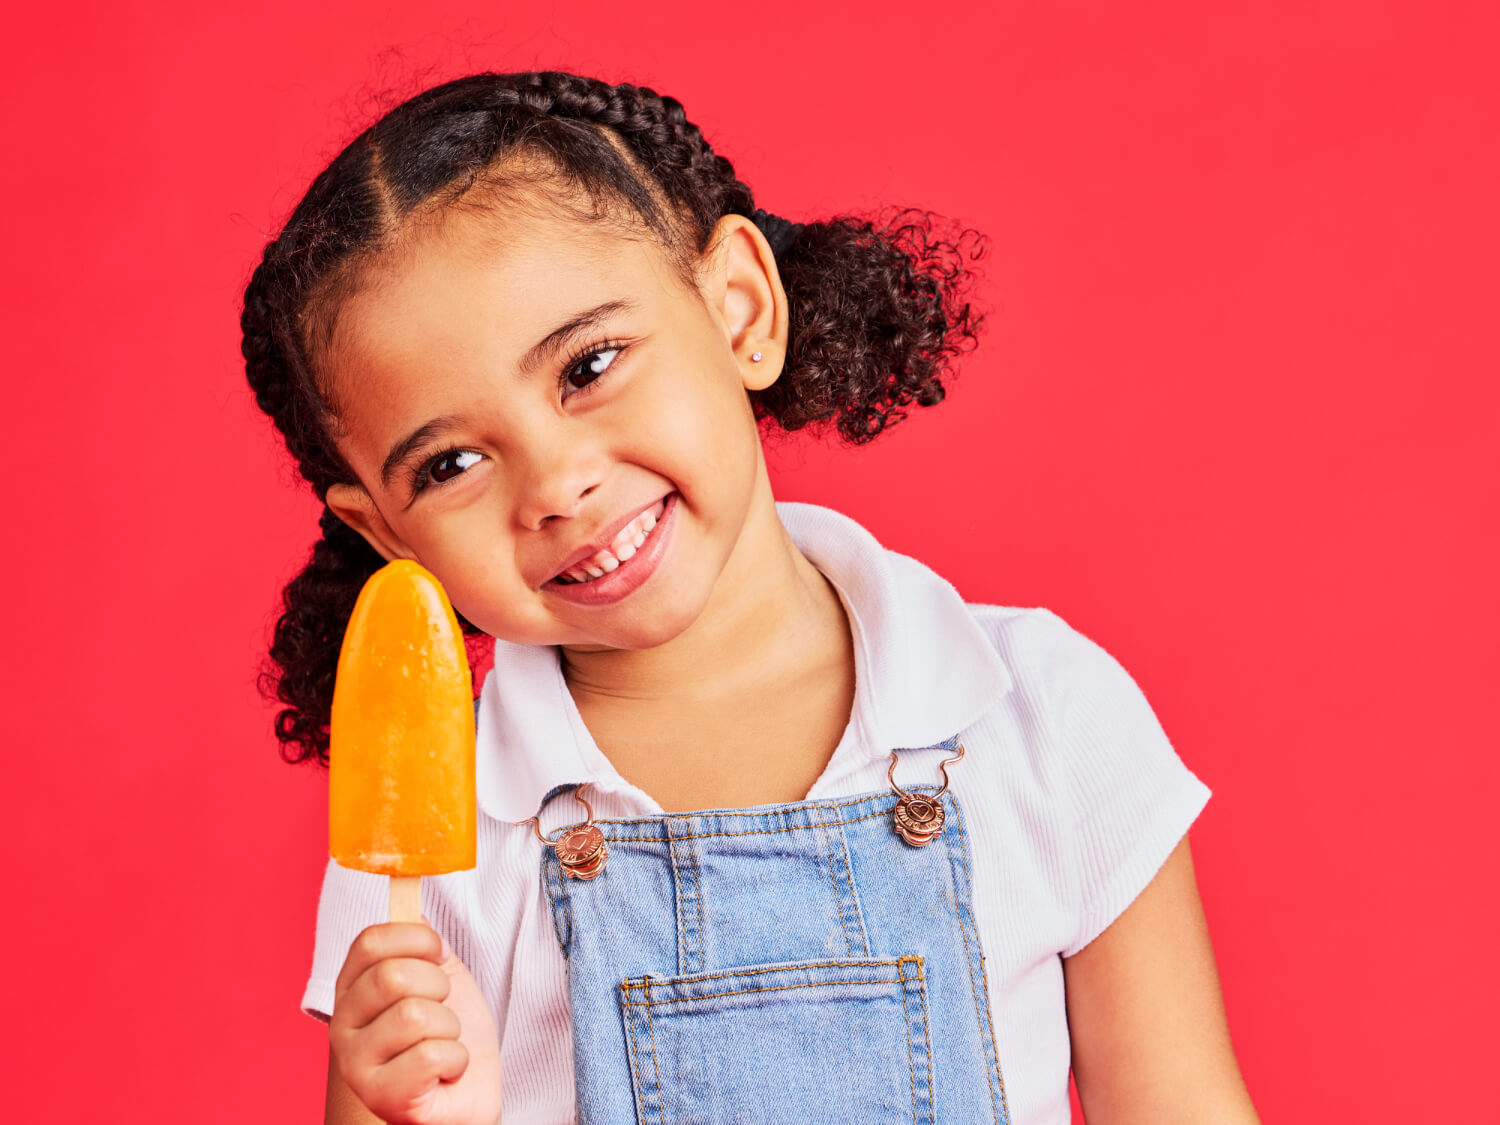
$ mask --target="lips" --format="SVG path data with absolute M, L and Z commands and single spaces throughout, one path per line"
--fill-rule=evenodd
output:
M 676 492 L 614 523 L 569 557 L 566 565 L 540 587 L 550 596 L 584 607 L 602 607 L 618 602 L 649 581 L 670 549 L 680 497 Z M 606 548 L 612 543 L 629 543 L 633 546 L 638 540 L 640 545 L 622 561 Z M 659 512 L 655 524 L 642 537 L 639 530 Z M 601 552 L 607 553 L 611 566 L 600 566 Z
M 633 557 L 653 531 L 665 507 L 665 501 L 661 501 L 629 521 L 615 536 L 605 548 L 571 566 L 555 577 L 556 581 L 563 583 L 582 583 L 596 580 L 613 571 Z
M 649 536 L 663 517 L 667 504 L 676 494 L 668 494 L 611 521 L 587 542 L 564 558 L 544 585 L 566 584 L 570 578 L 574 581 L 596 579 L 616 566 L 600 566 L 601 560 L 613 557 L 617 566 L 627 560 L 638 550 L 641 530 Z M 627 550 L 625 545 L 628 540 L 631 545 Z

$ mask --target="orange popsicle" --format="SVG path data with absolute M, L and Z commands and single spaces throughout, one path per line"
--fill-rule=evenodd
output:
M 341 646 L 330 720 L 329 845 L 331 858 L 345 867 L 391 876 L 392 921 L 419 920 L 419 877 L 476 866 L 475 736 L 471 679 L 462 634 L 445 591 L 432 573 L 410 560 L 395 560 L 373 574 L 359 594 Z

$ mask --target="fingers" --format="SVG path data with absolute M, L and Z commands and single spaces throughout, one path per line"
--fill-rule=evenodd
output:
M 418 1100 L 439 1082 L 456 1081 L 466 1070 L 469 1056 L 465 1047 L 454 1039 L 425 1039 L 413 1045 L 380 1068 L 372 1085 L 372 1093 L 378 1098 L 388 1098 L 391 1104 L 408 1105 Z
M 385 1064 L 425 1039 L 457 1041 L 461 1031 L 460 1020 L 456 1013 L 438 1001 L 428 998 L 408 997 L 391 1005 L 360 1030 L 357 1053 L 366 1064 L 379 1066 Z
M 451 978 L 442 968 L 429 961 L 406 957 L 398 957 L 376 962 L 335 998 L 335 1010 L 331 1022 L 347 1028 L 364 1028 L 393 1006 L 406 999 L 420 999 L 441 1003 L 451 992 Z
M 384 923 L 370 926 L 358 935 L 352 944 L 336 982 L 335 993 L 336 1000 L 358 977 L 378 961 L 394 957 L 421 958 L 440 965 L 444 958 L 442 939 L 429 926 L 419 923 Z

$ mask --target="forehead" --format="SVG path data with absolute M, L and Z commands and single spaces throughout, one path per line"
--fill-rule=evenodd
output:
M 331 337 L 326 372 L 341 415 L 358 414 L 357 403 L 376 397 L 393 403 L 475 373 L 515 370 L 521 355 L 551 330 L 581 311 L 612 300 L 632 300 L 646 309 L 658 309 L 688 295 L 664 247 L 644 228 L 628 229 L 609 219 L 589 223 L 562 214 L 522 212 L 503 215 L 475 208 L 453 208 L 415 232 L 396 249 L 363 269 L 358 289 L 342 303 Z

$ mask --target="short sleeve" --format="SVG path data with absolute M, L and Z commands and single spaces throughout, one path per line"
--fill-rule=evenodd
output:
M 320 895 L 312 967 L 301 1004 L 303 1012 L 327 1023 L 333 1008 L 335 983 L 355 937 L 368 926 L 389 920 L 389 880 L 384 876 L 343 868 L 329 859 Z
M 1067 821 L 1076 929 L 1061 956 L 1076 954 L 1113 922 L 1149 883 L 1207 803 L 1211 791 L 1181 760 L 1136 681 L 1112 655 L 1051 612 L 1042 610 L 1056 634 L 1048 670 L 1049 729 L 1059 791 Z

